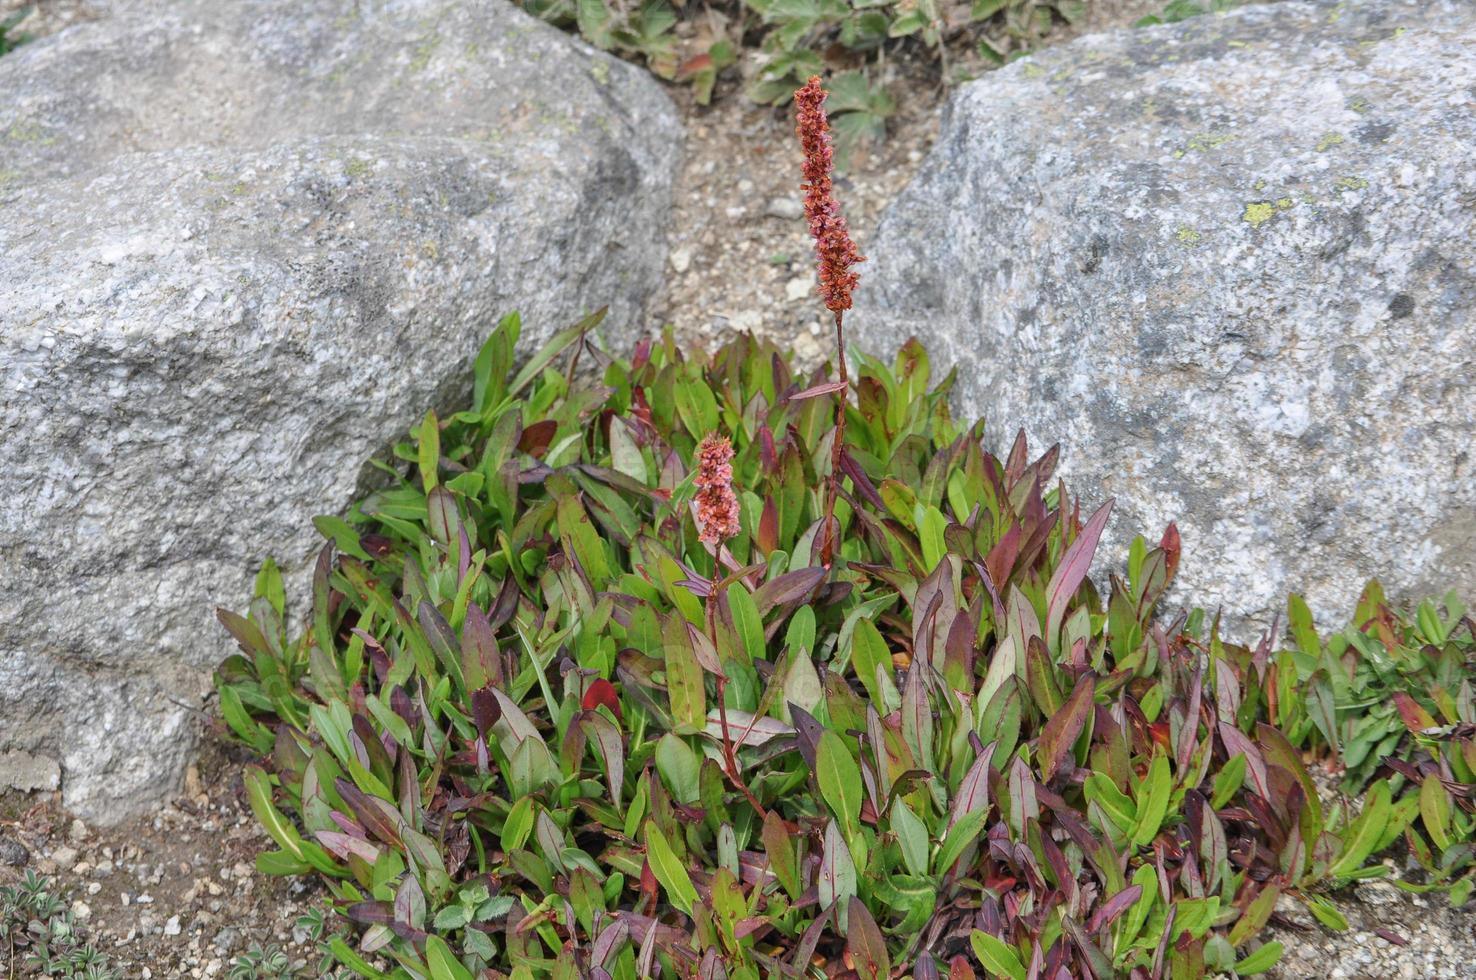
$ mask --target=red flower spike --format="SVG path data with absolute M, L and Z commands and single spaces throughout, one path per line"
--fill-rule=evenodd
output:
M 804 154 L 803 174 L 804 208 L 816 246 L 819 291 L 826 308 L 837 314 L 852 308 L 851 294 L 859 282 L 859 275 L 849 268 L 865 260 L 856 248 L 832 190 L 833 148 L 828 119 L 823 106 L 828 94 L 822 87 L 819 77 L 815 75 L 794 95 L 798 134 Z
M 728 438 L 709 433 L 697 447 L 696 501 L 699 536 L 703 543 L 716 547 L 739 533 L 738 503 L 733 488 L 733 474 L 731 464 L 734 453 Z

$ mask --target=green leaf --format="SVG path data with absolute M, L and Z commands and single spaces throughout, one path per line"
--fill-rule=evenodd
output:
M 1157 753 L 1151 763 L 1145 786 L 1140 788 L 1138 822 L 1132 836 L 1133 844 L 1145 848 L 1157 834 L 1166 814 L 1172 789 L 1172 780 L 1168 759 L 1163 753 Z
M 1014 980 L 1026 980 L 1026 970 L 1016 950 L 996 937 L 979 930 L 974 930 L 970 937 L 970 944 L 978 960 L 992 976 Z
M 1333 877 L 1343 876 L 1359 869 L 1372 852 L 1382 835 L 1389 818 L 1391 806 L 1390 791 L 1387 781 L 1381 780 L 1371 785 L 1367 792 L 1363 809 L 1359 817 L 1348 826 L 1342 835 L 1343 843 L 1340 855 L 1328 870 L 1328 874 Z
M 890 810 L 890 824 L 892 831 L 896 834 L 905 865 L 912 875 L 925 875 L 928 870 L 929 839 L 927 830 L 922 822 L 911 810 L 901 798 L 894 801 Z
M 693 804 L 698 800 L 701 762 L 697 755 L 683 739 L 671 733 L 667 733 L 656 743 L 655 758 L 657 769 L 677 800 L 685 804 Z
M 1419 809 L 1425 829 L 1438 850 L 1443 853 L 1450 845 L 1451 809 L 1449 795 L 1437 774 L 1432 773 L 1424 778 L 1419 797 Z
M 1284 949 L 1280 942 L 1273 941 L 1264 944 L 1254 952 L 1234 963 L 1234 971 L 1241 976 L 1248 976 L 1264 972 L 1276 964 L 1279 960 Z
M 302 840 L 297 830 L 273 804 L 270 778 L 260 766 L 250 765 L 245 768 L 244 779 L 251 808 L 258 821 L 271 838 L 276 841 L 283 850 L 299 860 L 305 860 Z
M 960 818 L 946 834 L 934 865 L 937 874 L 946 874 L 963 853 L 966 848 L 976 840 L 983 829 L 990 812 L 989 808 L 972 811 Z
M 736 583 L 727 589 L 724 595 L 728 602 L 734 622 L 734 626 L 749 660 L 764 659 L 766 655 L 766 644 L 762 620 L 753 599 L 752 595 L 742 583 Z
M 705 728 L 706 708 L 706 696 L 702 670 L 696 659 L 684 620 L 679 616 L 674 615 L 668 618 L 668 627 L 664 633 L 666 680 L 672 718 L 680 731 L 696 732 Z
M 1096 803 L 1102 811 L 1124 835 L 1138 827 L 1138 808 L 1127 795 L 1121 792 L 1111 778 L 1102 773 L 1094 772 L 1086 778 L 1083 788 L 1085 797 L 1089 802 Z
M 1228 938 L 1232 946 L 1239 946 L 1260 931 L 1268 921 L 1273 911 L 1280 892 L 1276 885 L 1267 885 L 1246 908 L 1230 931 Z
M 455 957 L 443 939 L 431 933 L 426 939 L 427 963 L 430 969 L 431 980 L 474 980 L 472 975 Z
M 646 824 L 645 840 L 647 849 L 647 859 L 654 875 L 664 888 L 668 898 L 674 906 L 686 914 L 691 915 L 693 905 L 699 898 L 686 868 L 656 825 L 654 821 L 648 820 Z
M 828 728 L 819 739 L 816 756 L 817 776 L 822 796 L 840 821 L 843 829 L 848 836 L 858 830 L 863 788 L 859 768 L 840 736 Z
M 776 812 L 771 810 L 766 813 L 761 833 L 765 853 L 768 859 L 769 867 L 781 885 L 793 900 L 798 900 L 803 892 L 793 838 Z
M 1327 927 L 1336 931 L 1346 931 L 1349 925 L 1346 919 L 1338 909 L 1328 900 L 1319 896 L 1305 895 L 1304 900 L 1305 904 L 1315 917 Z
M 439 422 L 433 409 L 426 414 L 418 433 L 417 463 L 421 474 L 423 489 L 427 494 L 438 485 L 438 469 L 440 454 L 440 437 Z

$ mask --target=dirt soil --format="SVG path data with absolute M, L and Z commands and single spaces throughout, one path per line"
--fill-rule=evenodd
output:
M 269 845 L 247 807 L 240 771 L 245 758 L 211 731 L 181 797 L 146 817 L 113 828 L 91 828 L 64 812 L 54 797 L 0 804 L 0 886 L 14 883 L 29 869 L 51 876 L 68 895 L 75 917 L 124 978 L 226 976 L 236 956 L 256 947 L 283 948 L 301 976 L 319 976 L 311 929 L 298 919 L 325 904 L 326 892 L 315 881 L 272 879 L 254 871 L 254 856 Z M 698 106 L 685 88 L 671 89 L 688 122 L 686 157 L 676 186 L 669 275 L 653 311 L 685 336 L 715 342 L 734 329 L 748 329 L 784 341 L 807 363 L 818 363 L 830 350 L 813 287 L 810 245 L 799 206 L 798 154 L 788 114 L 747 103 L 728 85 L 709 107 Z M 1295 980 L 1318 978 L 1476 978 L 1476 920 L 1439 897 L 1410 895 L 1385 882 L 1369 882 L 1331 897 L 1351 924 L 1348 933 L 1333 933 L 1314 921 L 1296 901 L 1283 897 L 1271 935 L 1288 948 L 1273 976 Z M 930 61 L 902 59 L 885 68 L 900 105 L 885 142 L 860 153 L 836 189 L 863 252 L 884 207 L 917 172 L 937 131 L 943 86 Z M 1057 33 L 1057 42 L 1086 31 L 1125 25 L 1163 5 L 1155 0 L 1093 0 L 1084 23 Z M 39 36 L 97 14 L 88 0 L 43 0 L 22 30 Z M 3 963 L 8 951 L 0 947 L 0 974 L 26 977 L 22 963 Z M 0 13 L 28 5 L 20 0 L 0 0 Z

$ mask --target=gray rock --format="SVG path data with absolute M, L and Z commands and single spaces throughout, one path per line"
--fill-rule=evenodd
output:
M 433 406 L 445 407 L 468 384 L 470 359 L 502 313 L 522 311 L 525 353 L 580 314 L 609 303 L 606 340 L 617 344 L 644 328 L 641 311 L 665 264 L 663 227 L 681 134 L 672 105 L 653 80 L 496 0 L 265 0 L 255 3 L 117 3 L 107 17 L 25 46 L 0 60 L 0 558 L 8 589 L 0 610 L 0 747 L 59 761 L 65 803 L 93 821 L 113 822 L 176 788 L 193 744 L 210 671 L 230 646 L 213 617 L 214 605 L 243 606 L 259 560 L 273 554 L 298 580 L 318 545 L 310 517 L 340 509 L 354 497 L 362 465 Z
M 1367 578 L 1405 595 L 1476 587 L 1476 485 L 1469 445 L 1476 428 L 1476 167 L 1476 5 L 1446 0 L 1354 1 L 1253 6 L 1164 27 L 1086 37 L 1019 62 L 962 88 L 949 105 L 938 144 L 919 177 L 889 209 L 870 248 L 852 322 L 863 343 L 881 350 L 913 333 L 929 343 L 937 363 L 960 365 L 962 410 L 987 417 L 997 447 L 1023 425 L 1039 449 L 1060 440 L 1068 477 L 1089 501 L 1117 497 L 1109 561 L 1120 569 L 1126 539 L 1178 522 L 1185 546 L 1177 597 L 1264 624 L 1290 591 L 1304 592 L 1321 622 L 1344 621 Z
M 30 852 L 21 842 L 13 838 L 5 836 L 0 836 L 0 863 L 13 867 L 23 867 L 30 861 Z

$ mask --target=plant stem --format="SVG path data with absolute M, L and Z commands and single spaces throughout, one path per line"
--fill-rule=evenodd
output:
M 841 387 L 837 394 L 837 413 L 831 457 L 831 469 L 827 486 L 824 545 L 822 549 L 822 565 L 827 568 L 831 566 L 838 543 L 838 530 L 834 516 L 840 481 L 840 464 L 844 443 L 849 384 L 842 311 L 837 310 L 834 315 L 836 328 L 836 341 L 838 360 L 838 377 Z
M 737 761 L 726 712 L 725 693 L 728 679 L 724 673 L 719 673 L 717 680 L 717 695 L 725 775 L 734 786 L 742 792 L 761 820 L 767 816 L 766 811 L 742 779 Z M 722 547 L 720 542 L 714 554 L 715 565 L 707 604 L 705 609 L 709 636 L 713 643 L 714 650 L 719 649 L 716 627 L 716 613 L 721 583 L 721 569 L 717 559 Z

